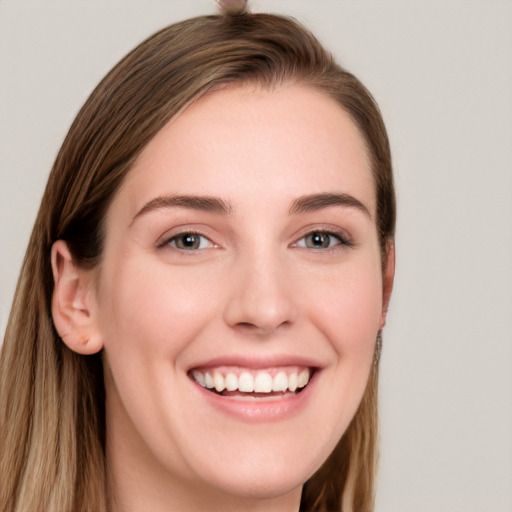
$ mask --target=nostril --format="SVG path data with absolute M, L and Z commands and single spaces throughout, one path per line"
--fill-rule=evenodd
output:
M 234 325 L 233 328 L 241 333 L 245 333 L 249 334 L 253 333 L 262 336 L 273 333 L 281 329 L 281 328 L 291 324 L 292 323 L 287 320 L 277 324 L 272 323 L 266 324 L 262 322 L 258 324 L 250 323 L 252 322 L 239 322 Z
M 248 322 L 239 322 L 233 326 L 235 330 L 239 332 L 239 333 L 250 334 L 254 334 L 266 332 L 267 330 L 260 327 L 252 323 Z

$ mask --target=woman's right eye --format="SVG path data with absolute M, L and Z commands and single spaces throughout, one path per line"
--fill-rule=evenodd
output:
M 197 233 L 189 232 L 185 232 L 174 236 L 167 240 L 164 245 L 169 245 L 174 248 L 179 250 L 188 251 L 194 251 L 208 248 L 215 246 L 209 239 L 204 236 Z

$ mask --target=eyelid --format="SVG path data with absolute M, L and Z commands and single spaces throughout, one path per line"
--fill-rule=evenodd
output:
M 185 229 L 171 230 L 161 237 L 157 243 L 157 247 L 161 249 L 170 248 L 176 251 L 184 253 L 189 253 L 201 251 L 210 248 L 220 247 L 216 243 L 211 240 L 211 238 L 206 235 L 199 230 L 191 228 L 183 228 Z M 202 238 L 208 241 L 208 247 L 202 247 L 195 249 L 184 249 L 171 245 L 171 242 L 184 235 L 194 235 Z
M 344 230 L 340 228 L 322 225 L 324 226 L 309 226 L 303 229 L 301 233 L 289 247 L 302 248 L 323 251 L 334 250 L 339 246 L 343 248 L 355 247 L 355 243 L 351 236 Z M 202 251 L 211 248 L 218 248 L 221 246 L 213 241 L 211 237 L 205 234 L 203 230 L 193 227 L 182 226 L 168 230 L 165 234 L 160 237 L 156 244 L 157 248 L 170 248 L 181 253 L 190 253 Z M 208 246 L 194 249 L 183 249 L 170 244 L 175 240 L 180 237 L 188 234 L 200 237 L 208 241 Z M 332 246 L 324 248 L 321 247 L 315 248 L 308 247 L 304 244 L 298 244 L 315 233 L 321 234 L 336 238 L 339 242 Z
M 351 237 L 343 230 L 324 226 L 325 227 L 309 227 L 292 245 L 292 247 L 297 247 L 321 251 L 335 250 L 337 246 L 353 248 L 355 244 Z M 316 233 L 331 236 L 339 240 L 339 242 L 333 246 L 325 248 L 317 247 L 319 248 L 310 248 L 305 245 L 299 245 L 299 242 Z

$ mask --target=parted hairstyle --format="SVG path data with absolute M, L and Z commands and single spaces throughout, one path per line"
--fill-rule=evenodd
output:
M 52 322 L 51 301 L 54 286 L 50 258 L 52 244 L 59 239 L 65 240 L 78 266 L 91 269 L 101 262 L 106 212 L 138 155 L 167 122 L 204 94 L 227 84 L 252 84 L 269 89 L 288 84 L 302 84 L 322 92 L 337 101 L 352 118 L 363 138 L 372 166 L 377 202 L 377 225 L 383 265 L 395 230 L 395 200 L 389 144 L 385 128 L 376 102 L 359 80 L 339 66 L 309 31 L 290 18 L 266 14 L 245 14 L 238 16 L 204 16 L 177 23 L 154 34 L 123 58 L 98 85 L 75 118 L 54 163 L 25 255 L 1 352 L 0 367 L 0 506 L 1 512 L 106 512 L 108 501 L 105 454 L 106 434 L 102 354 L 80 355 L 70 350 L 59 337 Z M 300 510 L 369 512 L 373 510 L 377 449 L 377 394 L 378 366 L 376 359 L 360 406 L 350 425 L 329 458 L 304 485 Z

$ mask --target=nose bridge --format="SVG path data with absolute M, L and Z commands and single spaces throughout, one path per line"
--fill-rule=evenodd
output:
M 293 323 L 296 319 L 298 311 L 292 292 L 292 282 L 287 276 L 286 263 L 280 252 L 269 247 L 260 247 L 239 256 L 233 265 L 233 269 L 229 295 L 226 306 L 225 319 L 228 324 L 233 327 L 238 326 L 262 334 L 271 333 L 281 326 Z

